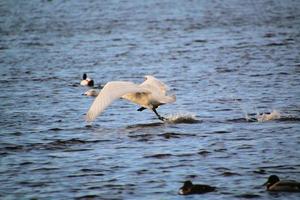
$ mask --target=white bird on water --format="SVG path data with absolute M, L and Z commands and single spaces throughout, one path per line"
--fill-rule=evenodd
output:
M 141 106 L 137 111 L 142 111 L 146 109 L 152 110 L 157 116 L 160 120 L 164 121 L 166 119 L 159 115 L 156 110 L 158 107 L 164 104 L 175 102 L 176 98 L 175 95 L 171 96 L 167 96 L 168 87 L 164 83 L 157 79 L 153 76 L 147 75 L 144 82 L 138 85 L 134 83 L 125 81 L 112 81 L 107 83 L 96 98 L 86 114 L 86 121 L 92 121 L 99 115 L 103 112 L 105 108 L 109 106 L 113 101 L 117 99 L 122 98 L 126 99 Z
M 99 94 L 100 93 L 99 90 L 95 89 L 91 89 L 87 91 L 82 95 L 88 96 L 97 97 Z

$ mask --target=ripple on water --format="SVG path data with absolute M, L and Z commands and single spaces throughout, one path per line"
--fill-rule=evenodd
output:
M 243 194 L 235 195 L 234 197 L 245 199 L 256 199 L 261 197 L 262 196 L 254 193 L 247 193 Z
M 196 134 L 186 133 L 181 133 L 169 132 L 165 132 L 167 133 L 158 134 L 159 137 L 162 137 L 166 139 L 177 138 L 193 137 L 194 137 L 198 136 Z
M 166 153 L 166 154 L 159 153 L 157 154 L 156 154 L 144 156 L 144 158 L 149 158 L 164 159 L 174 155 L 170 154 Z
M 79 196 L 74 198 L 80 200 L 93 199 L 100 199 L 98 198 L 104 199 L 102 198 L 101 197 L 101 196 L 93 194 L 88 194 L 86 195 Z M 113 198 L 111 199 L 113 200 Z
M 165 133 L 157 134 L 153 133 L 149 134 L 129 134 L 128 137 L 131 138 L 135 139 L 140 142 L 145 142 L 157 140 L 163 140 L 176 139 L 190 137 L 195 137 L 198 135 L 194 134 L 184 133 L 167 132 Z
M 204 149 L 200 149 L 198 152 L 198 154 L 204 157 L 205 157 L 212 153 L 213 152 L 208 151 Z
M 91 176 L 92 177 L 103 176 L 106 174 L 102 173 L 75 173 L 77 174 L 73 174 L 66 176 L 69 177 L 87 177 Z
M 150 123 L 140 124 L 130 125 L 125 128 L 129 129 L 144 128 L 151 127 L 149 128 L 154 127 L 163 126 L 163 123 L 161 122 L 153 122 L 155 123 Z
M 228 171 L 226 171 L 221 174 L 221 175 L 226 177 L 235 176 L 241 176 L 241 174 L 234 172 Z
M 6 144 L 2 145 L 5 147 L 0 148 L 0 154 L 6 154 L 18 152 L 26 152 L 36 150 L 53 150 L 74 151 L 83 151 L 90 150 L 87 148 L 80 148 L 80 145 L 90 144 L 111 141 L 109 140 L 84 140 L 76 138 L 71 138 L 73 139 L 65 140 L 59 139 L 51 142 L 45 143 L 34 143 L 21 145 L 13 144 Z

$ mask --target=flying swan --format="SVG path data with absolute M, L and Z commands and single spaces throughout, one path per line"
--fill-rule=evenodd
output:
M 134 83 L 125 81 L 112 81 L 107 83 L 103 88 L 92 104 L 88 111 L 86 115 L 86 120 L 90 122 L 94 120 L 99 115 L 103 112 L 105 108 L 109 106 L 114 100 L 121 98 L 126 99 L 141 106 L 137 111 L 142 111 L 146 109 L 152 110 L 160 120 L 164 121 L 166 119 L 159 115 L 156 110 L 158 107 L 164 104 L 175 102 L 176 98 L 175 95 L 171 96 L 167 96 L 168 87 L 164 83 L 157 79 L 153 76 L 147 75 L 144 82 L 138 85 Z

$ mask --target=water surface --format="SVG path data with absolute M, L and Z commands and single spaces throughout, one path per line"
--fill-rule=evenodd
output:
M 184 199 L 176 193 L 185 180 L 217 186 L 219 191 L 199 196 L 189 196 L 188 199 L 299 199 L 299 194 L 280 193 L 276 194 L 266 192 L 262 186 L 269 174 L 276 174 L 282 178 L 300 179 L 300 138 L 299 134 L 300 108 L 300 56 L 300 2 L 291 0 L 285 1 L 268 0 L 264 1 L 203 1 L 118 1 L 48 1 L 44 0 L 22 1 L 0 1 L 0 72 L 1 76 L 0 111 L 0 199 Z M 84 115 L 94 99 L 82 95 L 88 88 L 78 86 L 83 72 L 91 76 L 98 85 L 113 80 L 124 80 L 138 83 L 143 81 L 143 75 L 151 74 L 164 81 L 177 96 L 177 102 L 157 109 L 162 116 L 171 116 L 189 113 L 197 118 L 196 123 L 161 123 L 151 111 L 137 112 L 138 106 L 122 101 L 116 101 L 91 125 L 84 122 Z M 252 122 L 245 119 L 246 113 L 250 116 L 274 110 L 280 112 L 281 118 L 264 122 Z

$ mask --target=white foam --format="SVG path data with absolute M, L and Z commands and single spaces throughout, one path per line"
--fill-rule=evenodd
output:
M 279 119 L 281 118 L 281 114 L 278 111 L 274 110 L 270 113 L 257 113 L 256 116 L 252 117 L 250 116 L 246 113 L 245 117 L 247 121 L 252 121 L 263 122 Z
M 165 117 L 166 118 L 166 122 L 173 123 L 196 123 L 200 121 L 197 119 L 195 114 L 191 113 L 174 113 L 176 114 L 171 114 Z
M 263 122 L 273 120 L 280 119 L 281 116 L 279 112 L 275 110 L 274 109 L 271 113 L 267 114 L 265 113 L 259 114 L 255 117 L 257 117 L 257 121 L 259 122 Z

